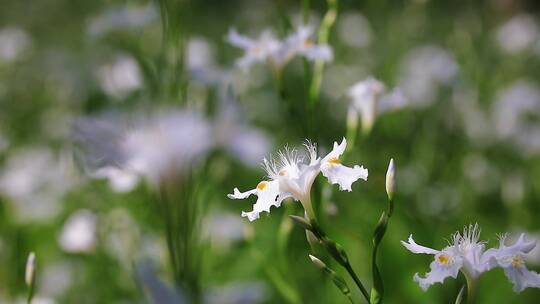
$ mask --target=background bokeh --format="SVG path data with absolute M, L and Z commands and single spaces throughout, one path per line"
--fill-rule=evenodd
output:
M 308 136 L 325 152 L 345 135 L 348 104 L 347 88 L 372 75 L 391 88 L 400 87 L 409 102 L 400 109 L 379 115 L 370 133 L 359 136 L 345 163 L 365 165 L 370 173 L 368 182 L 356 182 L 351 193 L 321 185 L 325 202 L 319 208 L 320 219 L 327 232 L 348 250 L 352 264 L 364 281 L 370 282 L 371 235 L 382 210 L 386 209 L 385 172 L 391 156 L 397 163 L 396 209 L 379 253 L 387 303 L 452 303 L 465 278 L 450 279 L 423 292 L 411 277 L 429 270 L 430 257 L 411 254 L 399 243 L 412 233 L 419 244 L 442 249 L 452 233 L 475 221 L 482 227 L 482 237 L 492 246 L 497 244 L 496 234 L 526 232 L 530 238 L 540 238 L 540 26 L 538 2 L 502 0 L 480 1 L 339 1 L 338 17 L 329 37 L 335 58 L 325 68 L 321 92 L 310 133 L 305 130 L 304 104 L 307 97 L 306 62 L 296 57 L 283 71 L 283 92 L 277 92 L 267 65 L 259 64 L 244 72 L 233 65 L 242 52 L 224 40 L 230 27 L 252 37 L 269 28 L 282 38 L 302 19 L 302 1 L 169 1 L 170 39 L 179 41 L 165 46 L 159 2 L 135 1 L 3 0 L 0 11 L 0 303 L 25 302 L 24 267 L 28 253 L 35 250 L 38 264 L 36 303 L 143 303 L 147 301 L 134 265 L 150 261 L 163 282 L 172 284 L 161 220 L 147 186 L 143 182 L 130 191 L 116 191 L 104 179 L 93 179 L 79 152 L 82 144 L 76 134 L 78 123 L 88 117 L 111 117 L 119 121 L 137 112 L 192 108 L 199 110 L 212 125 L 216 143 L 204 162 L 205 175 L 200 180 L 202 210 L 201 238 L 205 244 L 202 256 L 201 281 L 208 303 L 280 303 L 297 300 L 303 303 L 346 303 L 346 299 L 308 260 L 309 247 L 304 232 L 285 219 L 287 214 L 301 214 L 300 205 L 291 202 L 252 223 L 239 216 L 242 210 L 249 210 L 252 200 L 232 201 L 225 196 L 235 187 L 251 189 L 266 175 L 257 162 L 287 144 L 298 147 Z M 529 289 L 517 295 L 500 269 L 482 275 L 478 292 L 478 303 L 538 303 L 540 289 Z M 326 1 L 310 1 L 309 21 L 317 25 L 326 12 Z M 540 248 L 527 255 L 529 268 L 540 272 Z M 221 104 L 234 94 L 232 110 Z M 193 134 L 193 143 L 206 140 Z M 359 292 L 352 290 L 360 303 Z

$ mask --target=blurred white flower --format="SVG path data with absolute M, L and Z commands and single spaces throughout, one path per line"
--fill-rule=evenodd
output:
M 246 71 L 253 63 L 267 63 L 275 70 L 279 71 L 293 58 L 298 55 L 313 61 L 317 60 L 330 61 L 333 59 L 333 53 L 331 47 L 327 45 L 316 45 L 311 38 L 314 32 L 314 27 L 310 25 L 299 25 L 295 31 L 282 40 L 277 39 L 271 31 L 267 30 L 262 33 L 259 38 L 255 40 L 241 35 L 234 29 L 230 30 L 227 38 L 228 42 L 237 47 L 241 48 L 245 51 L 244 56 L 237 60 L 237 64 L 242 70 Z
M 194 80 L 198 81 L 204 84 L 214 84 L 222 82 L 228 76 L 227 72 L 222 70 L 215 65 L 214 58 L 214 50 L 212 45 L 206 39 L 199 37 L 191 37 L 188 41 L 186 46 L 185 61 L 186 66 Z
M 65 251 L 71 253 L 86 253 L 91 251 L 94 249 L 96 242 L 96 232 L 97 216 L 91 211 L 85 209 L 81 209 L 74 212 L 66 221 L 58 238 L 59 246 Z
M 100 237 L 103 241 L 103 246 L 108 253 L 118 261 L 118 263 L 126 269 L 131 269 L 133 261 L 138 253 L 140 245 L 141 230 L 139 226 L 126 209 L 122 208 L 114 208 L 103 217 L 99 228 L 100 230 Z
M 365 16 L 359 13 L 353 12 L 344 12 L 338 20 L 337 28 L 338 34 L 341 39 L 347 46 L 359 48 L 364 48 L 369 46 L 371 42 L 372 36 L 372 31 L 369 22 Z
M 0 192 L 8 198 L 13 208 L 15 219 L 20 222 L 37 221 L 45 221 L 57 215 L 61 210 L 61 201 L 64 194 L 75 185 L 77 181 L 72 164 L 71 152 L 63 151 L 58 155 L 46 147 L 34 147 L 15 151 L 7 158 L 5 166 L 0 174 Z
M 271 59 L 274 55 L 281 47 L 281 43 L 274 35 L 271 31 L 267 30 L 263 31 L 257 39 L 253 39 L 239 34 L 234 28 L 229 30 L 227 37 L 227 41 L 234 46 L 235 46 L 244 50 L 244 55 L 236 61 L 237 66 L 246 72 L 253 64 L 264 62 Z
M 485 254 L 483 258 L 489 264 L 489 268 L 499 267 L 503 269 L 505 274 L 513 285 L 513 290 L 516 292 L 521 292 L 525 289 L 531 287 L 536 288 L 540 288 L 540 274 L 526 269 L 524 256 L 537 246 L 535 241 L 527 241 L 524 234 L 521 234 L 518 240 L 513 244 L 509 246 L 505 245 L 506 235 L 500 236 L 500 243 L 498 248 L 489 249 Z
M 478 96 L 477 92 L 471 89 L 466 89 L 460 88 L 453 92 L 452 100 L 454 109 L 460 117 L 462 123 L 464 127 L 466 134 L 470 138 L 472 143 L 481 145 L 491 142 L 493 132 L 489 115 L 480 106 L 478 102 Z
M 231 92 L 227 91 L 224 96 L 220 98 L 214 125 L 216 144 L 223 147 L 232 156 L 237 158 L 245 164 L 249 166 L 255 166 L 259 164 L 261 159 L 270 152 L 271 143 L 268 135 L 256 128 L 249 126 L 245 118 L 245 114 L 241 112 L 237 103 Z
M 419 47 L 412 50 L 406 55 L 402 63 L 401 79 L 399 85 L 412 106 L 421 107 L 429 105 L 435 99 L 437 91 L 440 85 L 449 85 L 458 73 L 458 67 L 452 55 L 446 50 L 439 47 L 427 45 Z
M 125 97 L 142 86 L 142 76 L 138 64 L 133 58 L 121 55 L 113 63 L 102 66 L 98 69 L 97 76 L 103 91 L 112 96 L 119 99 Z
M 312 61 L 320 60 L 323 61 L 331 61 L 333 58 L 333 52 L 331 47 L 327 45 L 317 45 L 311 38 L 314 33 L 315 28 L 311 25 L 299 25 L 294 32 L 287 36 L 283 42 L 279 51 L 275 54 L 274 59 L 275 63 L 279 66 L 283 66 L 289 62 L 294 56 L 299 55 L 304 57 Z
M 0 29 L 0 64 L 2 61 L 7 63 L 15 61 L 29 46 L 31 42 L 30 38 L 26 32 L 22 29 L 17 27 L 7 27 Z
M 390 111 L 404 107 L 407 103 L 407 100 L 399 89 L 395 89 L 387 94 L 384 84 L 372 77 L 355 83 L 348 91 L 348 95 L 352 100 L 349 109 L 348 120 L 355 119 L 358 115 L 361 117 L 362 129 L 364 132 L 369 133 L 374 123 L 377 116 L 387 111 Z
M 512 17 L 511 19 L 507 21 L 497 30 L 497 34 L 496 36 L 499 47 L 505 52 L 510 54 L 514 54 L 533 47 L 540 37 L 538 27 L 533 17 L 528 15 L 523 14 Z
M 267 298 L 267 287 L 264 283 L 258 282 L 251 282 L 247 283 L 233 283 L 217 288 L 211 289 L 205 297 L 205 303 L 212 304 L 226 304 L 249 303 L 263 303 Z
M 441 250 L 437 250 L 419 245 L 414 241 L 411 234 L 407 242 L 401 241 L 402 244 L 410 251 L 417 254 L 427 254 L 434 255 L 435 259 L 430 265 L 431 271 L 423 278 L 418 275 L 418 273 L 414 275 L 414 281 L 418 283 L 425 292 L 431 285 L 438 283 L 442 283 L 446 278 L 451 277 L 456 278 L 460 270 L 471 280 L 477 280 L 480 274 L 489 269 L 488 265 L 482 258 L 484 251 L 485 243 L 479 240 L 480 230 L 477 225 L 470 225 L 469 227 L 465 227 L 463 233 L 456 232 L 452 237 L 452 240 L 448 246 Z
M 525 80 L 519 80 L 502 89 L 497 93 L 495 101 L 492 106 L 492 120 L 494 125 L 494 129 L 499 139 L 503 139 L 511 141 L 520 152 L 527 154 L 532 154 L 540 152 L 540 124 L 532 118 L 540 116 L 540 88 L 532 82 Z
M 88 26 L 88 31 L 91 36 L 100 36 L 114 30 L 130 30 L 143 27 L 155 20 L 158 20 L 159 15 L 154 5 L 150 3 L 145 5 L 132 5 L 115 7 L 107 10 L 90 20 Z
M 92 176 L 107 178 L 114 190 L 125 191 L 131 190 L 137 183 L 136 175 L 144 177 L 153 185 L 158 184 L 162 178 L 181 173 L 195 164 L 197 160 L 203 158 L 214 143 L 210 125 L 198 112 L 187 110 L 171 110 L 136 116 L 122 123 L 123 117 L 81 119 L 76 125 L 75 132 L 75 140 L 81 144 L 85 154 L 86 165 L 93 171 Z
M 41 272 L 41 277 L 38 282 L 40 285 L 39 289 L 44 295 L 56 298 L 60 296 L 72 285 L 74 276 L 73 270 L 73 266 L 68 263 L 64 262 L 56 262 L 54 263 L 47 263 L 40 272 Z
M 212 213 L 205 218 L 202 226 L 204 230 L 203 234 L 208 240 L 209 238 L 211 244 L 218 249 L 224 250 L 229 248 L 232 243 L 240 241 L 244 239 L 246 235 L 247 229 L 249 229 L 243 221 L 235 215 L 231 213 Z
M 301 203 L 309 218 L 315 218 L 311 203 L 310 191 L 316 177 L 321 171 L 331 184 L 338 184 L 341 190 L 351 191 L 352 183 L 359 179 L 367 180 L 368 170 L 357 165 L 352 168 L 344 166 L 340 163 L 339 157 L 344 153 L 346 146 L 346 141 L 344 138 L 341 144 L 334 143 L 334 149 L 322 159 L 317 156 L 316 146 L 308 142 L 305 145 L 308 154 L 309 162 L 304 162 L 305 156 L 300 154 L 295 150 L 286 148 L 278 153 L 279 158 L 278 162 L 274 161 L 263 160 L 265 169 L 270 180 L 260 182 L 255 189 L 241 193 L 238 188 L 234 188 L 233 194 L 227 194 L 230 199 L 244 199 L 255 194 L 258 198 L 251 212 L 242 212 L 242 216 L 247 217 L 251 221 L 258 219 L 261 212 L 270 212 L 271 206 L 280 207 L 283 200 L 287 198 L 293 198 Z

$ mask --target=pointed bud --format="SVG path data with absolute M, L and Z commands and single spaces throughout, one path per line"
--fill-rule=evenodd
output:
M 294 215 L 289 215 L 289 216 L 293 221 L 294 222 L 301 227 L 306 230 L 312 230 L 312 227 L 308 220 L 302 217 Z
M 327 268 L 326 264 L 316 257 L 312 255 L 309 255 L 309 257 L 315 266 L 320 269 L 324 269 L 323 270 Z
M 386 191 L 389 199 L 392 201 L 395 190 L 395 183 L 396 185 L 395 176 L 395 164 L 393 158 L 390 161 L 387 171 L 386 176 Z
M 31 252 L 28 257 L 26 265 L 25 277 L 25 281 L 28 286 L 32 286 L 34 281 L 35 271 L 35 256 L 34 252 Z

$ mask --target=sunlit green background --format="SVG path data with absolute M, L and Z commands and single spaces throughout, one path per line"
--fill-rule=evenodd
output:
M 319 211 L 323 228 L 347 249 L 353 266 L 371 287 L 370 253 L 372 232 L 382 211 L 386 208 L 385 173 L 390 157 L 396 159 L 398 186 L 395 211 L 379 253 L 387 303 L 452 303 L 465 280 L 461 275 L 423 292 L 411 277 L 429 270 L 430 257 L 408 253 L 400 243 L 412 233 L 419 244 L 442 249 L 452 233 L 476 221 L 490 247 L 498 244 L 496 234 L 526 232 L 532 238 L 540 238 L 540 119 L 540 27 L 537 1 L 502 0 L 480 1 L 339 1 L 339 15 L 329 37 L 335 59 L 326 66 L 313 132 L 303 130 L 307 83 L 303 60 L 297 58 L 283 71 L 284 90 L 297 115 L 290 117 L 276 92 L 270 71 L 260 63 L 245 74 L 234 67 L 234 61 L 242 53 L 224 40 L 230 26 L 251 37 L 270 27 L 282 38 L 302 16 L 302 1 L 170 1 L 172 23 L 177 23 L 178 48 L 163 52 L 159 3 L 142 1 L 3 0 L 0 6 L 0 36 L 8 28 L 18 47 L 0 39 L 0 303 L 22 303 L 25 298 L 24 269 L 28 252 L 36 251 L 38 264 L 36 303 L 143 303 L 148 301 L 134 271 L 134 264 L 152 260 L 164 282 L 171 283 L 161 221 L 144 184 L 129 193 L 114 193 L 105 181 L 90 179 L 79 166 L 72 139 L 73 122 L 79 117 L 107 112 L 126 112 L 140 108 L 197 106 L 213 120 L 219 85 L 198 83 L 183 63 L 175 60 L 195 40 L 209 47 L 210 68 L 231 73 L 243 119 L 265 132 L 273 144 L 269 152 L 274 152 L 286 144 L 299 145 L 308 136 L 326 150 L 346 134 L 347 90 L 354 83 L 372 75 L 392 88 L 409 81 L 425 81 L 407 72 L 407 61 L 422 48 L 430 47 L 445 52 L 458 68 L 450 80 L 431 89 L 425 104 L 380 115 L 369 135 L 360 136 L 344 163 L 361 164 L 369 169 L 369 181 L 355 183 L 350 194 L 325 185 L 329 199 Z M 245 190 L 253 188 L 266 174 L 257 166 L 248 166 L 219 150 L 207 160 L 208 177 L 200 181 L 204 190 L 204 214 L 226 214 L 229 221 L 218 223 L 217 230 L 241 230 L 232 240 L 211 236 L 203 253 L 202 284 L 213 303 L 286 303 L 289 288 L 305 303 L 346 303 L 346 299 L 306 257 L 310 251 L 304 232 L 295 226 L 288 237 L 283 234 L 286 214 L 302 214 L 300 206 L 291 202 L 254 222 L 240 217 L 241 210 L 249 210 L 252 200 L 232 201 L 225 196 L 235 187 Z M 529 289 L 517 295 L 500 269 L 482 275 L 476 303 L 538 303 L 540 289 Z M 58 242 L 67 219 L 82 208 L 96 215 L 95 245 L 85 252 L 66 252 Z M 497 125 L 495 105 L 508 90 L 524 82 L 528 90 L 516 92 L 504 113 L 510 117 L 523 99 L 534 100 L 526 112 L 518 117 L 526 126 L 517 134 L 498 136 L 509 126 Z M 107 90 L 101 71 L 120 57 L 135 65 L 137 77 L 127 91 Z M 528 21 L 525 36 L 523 46 L 505 46 L 499 30 L 516 15 Z M 326 13 L 326 1 L 311 0 L 309 14 L 316 24 Z M 529 255 L 529 268 L 540 272 L 540 250 Z M 170 56 L 181 71 L 178 79 L 168 75 Z M 9 194 L 15 186 L 30 192 L 17 197 Z M 131 23 L 126 16 L 131 8 L 141 14 Z M 363 302 L 352 281 L 348 281 L 357 303 Z M 234 297 L 247 292 L 256 294 L 243 302 Z M 322 252 L 320 256 L 341 273 Z M 416 64 L 419 72 L 429 67 Z M 321 176 L 318 185 L 327 184 Z M 181 82 L 185 87 L 176 94 Z

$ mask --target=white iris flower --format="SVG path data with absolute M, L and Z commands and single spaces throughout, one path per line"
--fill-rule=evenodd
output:
M 466 276 L 475 281 L 481 273 L 487 270 L 487 265 L 482 257 L 484 250 L 485 244 L 479 240 L 480 232 L 478 225 L 471 225 L 464 229 L 463 233 L 456 232 L 452 237 L 452 241 L 448 246 L 441 250 L 437 250 L 419 245 L 414 241 L 411 234 L 407 242 L 402 241 L 402 244 L 411 252 L 419 254 L 429 254 L 434 255 L 435 259 L 430 265 L 430 271 L 423 278 L 416 273 L 413 280 L 418 283 L 425 292 L 432 284 L 441 283 L 448 277 L 456 278 L 460 270 Z
M 238 67 L 245 71 L 253 64 L 263 62 L 265 62 L 272 66 L 275 70 L 279 71 L 297 55 L 302 56 L 311 61 L 321 60 L 322 61 L 331 61 L 333 58 L 333 52 L 331 46 L 324 44 L 316 44 L 311 38 L 315 31 L 313 26 L 301 25 L 291 34 L 282 40 L 277 39 L 271 31 L 267 30 L 262 32 L 260 36 L 256 39 L 250 38 L 239 34 L 235 29 L 231 29 L 227 36 L 227 41 L 234 46 L 244 50 L 244 54 L 236 63 Z
M 524 234 L 521 234 L 518 240 L 514 244 L 509 246 L 505 245 L 506 235 L 500 237 L 500 243 L 498 248 L 494 248 L 487 250 L 484 256 L 484 260 L 487 262 L 490 269 L 494 267 L 499 267 L 503 269 L 506 276 L 512 283 L 514 292 L 520 292 L 529 287 L 540 288 L 540 274 L 533 271 L 528 270 L 525 265 L 524 259 L 524 255 L 528 253 L 536 247 L 536 241 L 527 241 Z
M 244 192 L 240 192 L 237 187 L 228 197 L 232 199 L 244 199 L 253 194 L 258 197 L 252 211 L 242 212 L 242 216 L 247 217 L 251 221 L 259 218 L 259 214 L 264 211 L 269 213 L 272 206 L 279 207 L 284 199 L 291 197 L 302 204 L 309 218 L 315 218 L 311 203 L 310 193 L 313 182 L 321 171 L 331 184 L 338 184 L 341 190 L 351 191 L 352 183 L 359 179 L 367 180 L 368 170 L 361 166 L 347 167 L 341 164 L 339 158 L 345 150 L 347 140 L 343 139 L 341 144 L 334 143 L 334 148 L 328 155 L 322 158 L 317 157 L 316 146 L 308 141 L 305 145 L 308 153 L 309 161 L 305 162 L 305 157 L 294 150 L 286 149 L 278 154 L 278 161 L 271 161 L 264 159 L 263 164 L 269 180 L 261 181 L 254 189 Z
M 264 62 L 271 59 L 279 50 L 281 47 L 281 43 L 274 35 L 271 31 L 267 30 L 262 32 L 260 36 L 256 39 L 249 38 L 238 33 L 235 29 L 230 29 L 227 37 L 227 41 L 234 46 L 235 46 L 244 50 L 244 55 L 236 61 L 238 67 L 245 71 L 249 69 L 252 64 Z
M 349 117 L 356 119 L 356 117 L 360 116 L 362 125 L 362 129 L 365 133 L 369 133 L 375 121 L 377 116 L 383 113 L 401 108 L 407 105 L 407 100 L 399 88 L 388 92 L 384 84 L 378 80 L 372 77 L 367 78 L 367 79 L 357 82 L 349 89 L 348 94 L 352 101 L 349 108 Z

